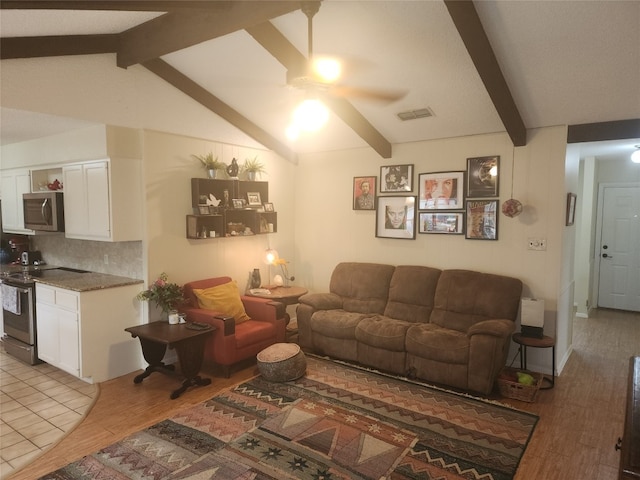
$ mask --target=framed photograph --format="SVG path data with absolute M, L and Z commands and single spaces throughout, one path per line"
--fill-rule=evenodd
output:
M 376 231 L 376 237 L 384 238 L 405 239 L 415 239 L 416 196 L 386 196 L 377 198 Z
M 267 212 L 274 212 L 274 207 L 273 203 L 264 203 L 264 211 Z
M 353 210 L 375 210 L 376 176 L 367 176 L 365 177 L 354 177 L 353 186 Z
M 399 192 L 413 192 L 413 165 L 394 165 L 392 166 L 382 166 L 380 172 L 380 193 Z
M 488 156 L 484 157 L 467 158 L 467 192 L 466 196 L 469 198 L 490 197 L 499 197 L 499 156 Z
M 453 171 L 449 172 L 445 172 L 423 173 L 419 175 L 419 210 L 445 209 L 450 210 L 464 208 L 464 171 Z
M 464 233 L 464 212 L 440 212 L 436 213 L 428 212 L 419 212 L 419 226 L 418 231 L 422 234 L 457 234 L 459 235 Z
M 498 240 L 498 200 L 466 200 L 466 219 L 465 238 L 469 239 L 488 240 Z
M 243 199 L 232 199 L 232 204 L 234 209 L 240 209 L 244 208 L 245 204 L 245 200 Z
M 247 201 L 249 206 L 262 206 L 261 196 L 259 192 L 247 192 Z
M 566 226 L 570 226 L 574 224 L 575 218 L 576 203 L 577 199 L 577 195 L 572 193 L 568 193 L 567 197 L 566 216 Z

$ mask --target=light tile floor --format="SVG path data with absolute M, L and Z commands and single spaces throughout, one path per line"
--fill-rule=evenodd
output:
M 59 440 L 82 419 L 84 415 L 93 404 L 98 394 L 99 388 L 45 363 L 31 366 L 7 354 L 0 342 L 0 478 L 5 478 L 13 471 L 25 465 Z

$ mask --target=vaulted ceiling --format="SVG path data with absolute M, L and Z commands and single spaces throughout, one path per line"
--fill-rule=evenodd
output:
M 112 55 L 114 68 L 124 69 L 140 65 L 211 111 L 217 121 L 229 123 L 257 142 L 292 160 L 299 153 L 371 146 L 382 158 L 391 158 L 393 144 L 416 141 L 506 131 L 516 146 L 526 145 L 527 129 L 547 126 L 589 124 L 588 130 L 579 126 L 569 131 L 583 140 L 640 137 L 640 2 L 596 1 L 539 2 L 535 1 L 356 1 L 324 0 L 313 20 L 313 52 L 343 57 L 348 67 L 342 81 L 348 87 L 384 89 L 408 92 L 401 99 L 388 103 L 356 97 L 329 97 L 327 101 L 333 113 L 324 130 L 291 142 L 284 134 L 293 106 L 304 93 L 286 85 L 287 72 L 305 61 L 307 49 L 307 20 L 298 1 L 111 0 L 2 0 L 0 14 L 0 57 L 3 63 L 35 58 L 77 55 Z M 22 114 L 3 93 L 2 128 L 3 143 Z M 396 114 L 426 108 L 431 116 L 402 122 Z M 78 118 L 83 123 L 97 118 Z

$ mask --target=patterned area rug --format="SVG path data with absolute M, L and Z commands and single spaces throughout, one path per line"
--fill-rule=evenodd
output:
M 271 383 L 258 376 L 102 450 L 43 477 L 47 479 L 223 479 L 260 480 L 306 479 L 315 480 L 360 479 L 418 479 L 435 480 L 472 479 L 495 480 L 512 479 L 537 422 L 537 416 L 492 403 L 314 357 L 307 357 L 307 374 L 298 380 L 285 383 Z

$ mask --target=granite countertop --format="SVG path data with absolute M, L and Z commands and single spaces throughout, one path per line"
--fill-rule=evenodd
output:
M 132 278 L 92 272 L 85 273 L 63 272 L 64 273 L 54 278 L 35 278 L 36 282 L 73 291 L 81 292 L 111 288 L 137 284 L 144 284 L 143 280 L 134 279 Z
M 38 277 L 38 271 L 32 272 L 32 277 L 35 282 L 74 291 L 81 292 L 111 288 L 137 284 L 144 284 L 143 280 L 120 276 L 108 274 L 92 272 L 81 273 L 59 269 L 60 267 L 48 265 L 37 268 L 41 271 L 46 271 L 46 276 Z M 13 266 L 3 265 L 0 271 L 3 275 L 14 273 L 18 273 L 22 271 L 22 266 Z

